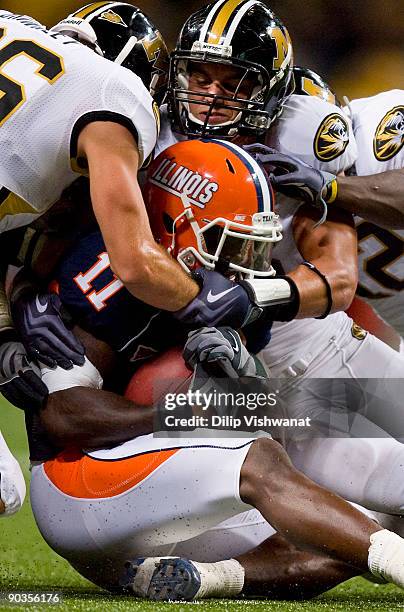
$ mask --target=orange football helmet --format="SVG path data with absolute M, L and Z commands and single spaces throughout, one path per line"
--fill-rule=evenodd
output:
M 190 140 L 177 143 L 160 154 L 150 166 L 144 192 L 145 200 L 154 237 L 188 272 L 202 266 L 225 273 L 231 270 L 250 276 L 268 277 L 275 274 L 271 261 L 271 245 L 282 239 L 282 227 L 274 210 L 274 195 L 264 171 L 248 153 L 233 143 L 213 139 L 209 140 Z

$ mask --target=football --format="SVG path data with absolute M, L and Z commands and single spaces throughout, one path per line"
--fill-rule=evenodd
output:
M 169 348 L 165 353 L 160 354 L 141 365 L 132 377 L 125 391 L 125 397 L 142 406 L 151 406 L 168 393 L 182 393 L 187 391 L 194 371 L 186 365 L 182 356 L 182 347 Z

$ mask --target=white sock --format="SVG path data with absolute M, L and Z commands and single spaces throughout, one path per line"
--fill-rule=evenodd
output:
M 17 461 L 12 454 L 0 431 L 0 498 L 5 506 L 5 512 L 0 516 L 7 516 L 13 514 L 19 510 L 25 498 L 26 492 L 26 488 L 23 474 Z
M 238 595 L 243 590 L 245 571 L 241 564 L 236 559 L 231 559 L 212 563 L 204 563 L 192 561 L 193 564 L 200 573 L 201 581 L 201 585 L 195 597 L 197 599 L 211 597 L 230 597 Z
M 374 533 L 370 537 L 371 545 L 369 549 L 368 564 L 370 570 L 375 576 L 382 577 L 404 589 L 404 540 L 396 534 L 385 529 Z

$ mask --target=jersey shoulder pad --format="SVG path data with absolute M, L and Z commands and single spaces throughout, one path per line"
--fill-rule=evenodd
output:
M 357 150 L 351 122 L 347 114 L 338 107 L 317 97 L 292 95 L 284 105 L 282 114 L 268 132 L 267 144 L 279 150 L 283 153 L 293 155 L 297 157 L 316 168 L 337 174 L 350 168 L 356 160 Z
M 141 160 L 140 167 L 151 154 L 155 146 L 160 127 L 160 118 L 158 106 L 155 102 L 139 77 L 129 70 L 116 64 L 105 84 L 103 95 L 105 106 L 109 111 L 120 115 L 130 121 L 130 127 L 136 138 Z
M 393 106 L 404 105 L 404 90 L 396 89 L 379 93 L 373 96 L 351 100 L 345 108 L 344 110 L 348 113 L 352 121 L 354 129 L 362 122 L 363 113 L 371 111 L 375 114 L 378 109 L 381 114 L 389 111 Z
M 349 105 L 349 111 L 351 115 L 355 137 L 357 142 L 359 156 L 356 165 L 358 175 L 371 174 L 404 167 L 404 90 L 392 90 L 367 98 L 353 100 Z

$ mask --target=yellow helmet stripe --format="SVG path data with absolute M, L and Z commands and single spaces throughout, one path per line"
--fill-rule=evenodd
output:
M 77 11 L 73 13 L 72 12 L 72 16 L 83 19 L 88 16 L 93 12 L 94 12 L 98 9 L 109 4 L 112 4 L 110 0 L 109 1 L 97 2 L 92 3 Z
M 229 20 L 234 12 L 238 6 L 247 0 L 227 0 L 221 9 L 216 18 L 209 32 L 209 36 L 207 42 L 210 44 L 219 44 L 225 29 L 229 22 Z

